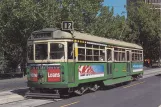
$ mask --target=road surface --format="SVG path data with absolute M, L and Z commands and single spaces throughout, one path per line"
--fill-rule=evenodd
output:
M 64 100 L 57 102 L 55 102 L 44 105 L 38 106 L 41 107 L 159 107 L 160 104 L 161 106 L 161 76 L 155 76 L 148 78 L 138 81 L 131 83 L 131 84 L 118 87 L 111 88 L 104 90 L 99 91 L 94 93 L 89 93 L 85 95 L 79 97 L 75 97 Z
M 0 80 L 0 93 L 1 91 L 12 90 L 22 88 L 27 88 L 27 82 L 26 84 L 27 80 L 26 77 L 22 77 L 24 78 L 18 78 L 8 79 Z

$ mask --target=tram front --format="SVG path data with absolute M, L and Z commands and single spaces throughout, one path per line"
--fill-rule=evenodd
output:
M 29 88 L 30 92 L 25 95 L 28 97 L 51 97 L 60 96 L 57 94 L 59 94 L 58 90 L 61 91 L 58 89 L 64 89 L 68 87 L 67 83 L 65 82 L 66 80 L 65 76 L 66 74 L 65 70 L 64 70 L 67 65 L 67 48 L 68 40 L 62 39 L 54 39 L 53 37 L 55 30 L 51 31 L 39 31 L 32 33 L 32 34 L 28 41 L 28 56 L 27 73 L 27 77 L 28 81 L 27 84 Z M 52 92 L 49 94 L 42 94 L 44 93 L 48 92 L 47 93 Z

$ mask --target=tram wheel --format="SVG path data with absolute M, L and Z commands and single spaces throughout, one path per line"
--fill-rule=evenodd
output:
M 90 90 L 94 92 L 98 90 L 100 86 L 96 84 L 93 84 L 95 85 L 91 85 L 93 86 L 89 88 Z
M 83 87 L 79 87 L 73 92 L 76 94 L 81 96 L 82 95 L 89 89 L 87 88 L 86 88 L 82 86 Z

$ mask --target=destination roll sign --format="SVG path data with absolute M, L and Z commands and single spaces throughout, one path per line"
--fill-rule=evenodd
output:
M 73 27 L 74 23 L 73 21 L 62 21 L 62 22 L 61 26 L 62 30 L 74 30 L 74 25 Z
M 32 38 L 36 39 L 40 39 L 51 38 L 51 33 L 39 33 L 37 34 L 32 34 Z

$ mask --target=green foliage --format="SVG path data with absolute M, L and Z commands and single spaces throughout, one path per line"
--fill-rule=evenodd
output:
M 150 4 L 148 4 L 138 1 L 140 2 L 133 3 L 127 8 L 128 10 L 128 25 L 130 29 L 128 31 L 127 35 L 125 36 L 125 40 L 129 41 L 142 45 L 144 49 L 145 58 L 158 59 L 159 55 L 159 35 L 161 30 L 160 27 L 161 22 L 160 19 L 159 11 L 153 8 L 154 7 Z
M 43 19 L 39 14 L 38 10 L 40 9 L 36 8 L 36 4 L 32 1 L 34 0 L 21 0 L 19 1 L 15 0 L 9 1 L 11 0 L 2 0 L 0 3 L 0 26 L 0 34 L 2 38 L 2 42 L 1 44 L 2 48 L 6 53 L 6 60 L 10 61 L 9 62 L 9 65 L 15 69 L 17 67 L 18 63 L 22 63 L 25 59 L 26 55 L 26 52 L 27 40 L 31 33 L 33 31 L 43 27 Z
M 93 23 L 95 16 L 96 16 L 101 5 L 102 0 L 93 1 L 93 0 L 62 0 L 1 0 L 0 3 L 0 29 L 1 47 L 6 54 L 5 55 L 5 60 L 9 62 L 7 67 L 13 67 L 11 68 L 16 69 L 17 65 L 20 63 L 24 66 L 26 62 L 27 44 L 27 40 L 31 33 L 32 32 L 36 30 L 48 27 L 60 28 L 61 22 L 70 20 L 74 21 L 76 29 L 80 30 L 84 29 L 85 31 L 91 23 Z
M 125 22 L 125 17 L 123 16 L 118 16 L 120 15 L 114 16 L 113 7 L 110 11 L 109 7 L 105 6 L 103 6 L 100 11 L 100 12 L 96 18 L 95 17 L 95 22 L 91 24 L 90 28 L 89 26 L 90 30 L 89 28 L 88 32 L 93 34 L 96 35 L 108 38 L 118 39 L 122 39 L 122 34 L 124 34 L 124 32 L 123 32 L 126 25 Z

